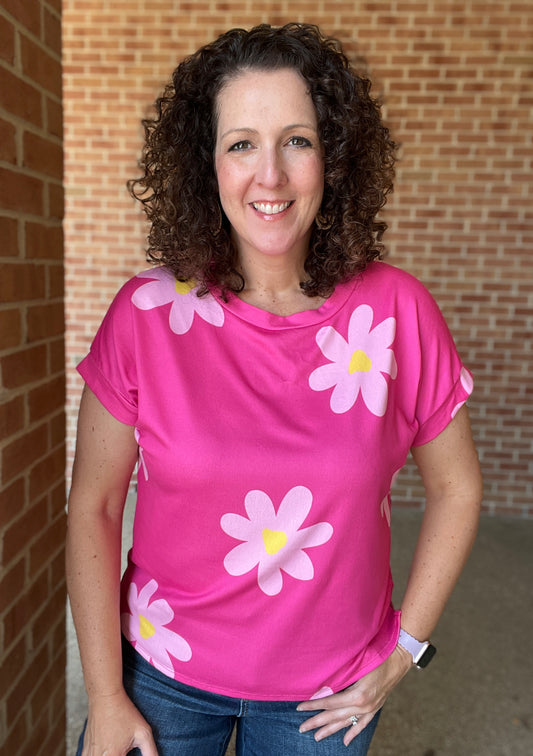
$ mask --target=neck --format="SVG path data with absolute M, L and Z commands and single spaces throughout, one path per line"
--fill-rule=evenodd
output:
M 300 283 L 306 276 L 302 263 L 297 265 L 293 260 L 275 258 L 257 259 L 251 260 L 241 256 L 240 265 L 240 271 L 245 281 L 245 286 L 238 296 L 244 301 L 268 312 L 285 316 L 312 309 L 318 308 L 325 300 L 317 297 L 311 298 L 305 295 L 301 289 Z

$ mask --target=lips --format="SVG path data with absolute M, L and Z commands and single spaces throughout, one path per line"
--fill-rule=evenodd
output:
M 253 202 L 251 203 L 255 210 L 264 214 L 269 215 L 275 215 L 280 213 L 287 209 L 292 203 L 292 201 L 287 201 L 283 202 L 278 202 L 274 203 L 266 202 Z

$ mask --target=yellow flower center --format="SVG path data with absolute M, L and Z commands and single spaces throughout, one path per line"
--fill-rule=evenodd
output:
M 262 530 L 262 535 L 266 552 L 270 555 L 274 555 L 286 545 L 287 541 L 287 536 L 285 532 L 281 531 L 274 531 L 266 528 Z
M 356 350 L 353 354 L 350 361 L 349 368 L 349 373 L 352 374 L 356 372 L 369 372 L 372 366 L 372 362 L 365 352 L 361 350 Z
M 142 638 L 147 639 L 151 637 L 156 633 L 155 629 L 151 622 L 145 617 L 143 615 L 139 615 L 140 627 L 140 634 Z
M 180 281 L 176 279 L 175 282 L 175 289 L 177 293 L 181 295 L 185 295 L 189 293 L 195 286 L 195 281 Z

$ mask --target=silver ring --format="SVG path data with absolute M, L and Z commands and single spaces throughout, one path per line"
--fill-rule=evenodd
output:
M 359 721 L 359 717 L 358 717 L 355 715 L 351 715 L 350 717 L 350 721 L 352 726 L 356 726 L 357 725 Z

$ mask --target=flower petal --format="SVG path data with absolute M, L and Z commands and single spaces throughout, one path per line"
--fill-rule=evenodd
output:
M 172 279 L 168 277 L 155 276 L 150 282 L 142 285 L 132 294 L 132 301 L 135 306 L 142 310 L 147 310 L 167 304 L 173 301 L 176 295 Z M 153 271 L 154 274 L 158 271 Z
M 218 327 L 222 326 L 224 322 L 224 310 L 218 301 L 210 294 L 200 298 L 195 295 L 195 300 L 194 307 L 197 313 L 207 322 Z
M 296 550 L 287 557 L 283 562 L 282 569 L 293 577 L 300 580 L 311 580 L 314 576 L 314 569 L 313 564 L 309 556 L 303 550 Z
M 234 576 L 239 576 L 248 572 L 252 569 L 260 562 L 262 555 L 257 543 L 253 541 L 248 541 L 233 548 L 226 556 L 224 560 L 224 566 L 228 573 Z
M 195 309 L 193 304 L 189 298 L 195 294 L 188 294 L 186 295 L 180 295 L 180 299 L 179 303 L 175 301 L 172 305 L 169 316 L 169 325 L 172 331 L 178 335 L 183 335 L 189 331 L 193 322 Z
M 321 545 L 327 542 L 331 537 L 333 533 L 333 528 L 331 524 L 327 522 L 322 522 L 310 526 L 299 531 L 293 537 L 293 541 L 299 549 L 307 548 Z
M 276 516 L 273 503 L 268 495 L 264 492 L 260 490 L 253 490 L 248 492 L 245 498 L 245 509 L 251 521 L 259 524 L 261 528 L 270 527 L 275 523 Z
M 151 603 L 145 612 L 148 620 L 155 626 L 160 626 L 168 624 L 174 617 L 174 612 L 166 600 L 162 599 L 158 599 Z
M 348 343 L 352 350 L 358 348 L 359 343 L 365 340 L 370 331 L 373 320 L 373 309 L 368 305 L 364 304 L 357 307 L 352 314 L 350 320 L 348 330 Z
M 377 325 L 373 330 L 369 332 L 370 340 L 372 344 L 372 350 L 380 350 L 387 349 L 393 343 L 396 332 L 396 319 L 393 317 L 389 317 Z
M 346 372 L 333 390 L 330 400 L 331 410 L 337 414 L 341 414 L 351 409 L 355 402 L 359 393 L 361 384 L 360 374 L 356 374 L 350 375 Z
M 285 531 L 295 531 L 299 528 L 306 518 L 311 508 L 313 499 L 311 491 L 307 488 L 303 486 L 296 486 L 289 490 L 283 499 L 279 507 L 276 520 L 277 529 Z
M 163 628 L 158 635 L 160 640 L 159 647 L 161 649 L 161 653 L 164 651 L 168 652 L 181 661 L 189 661 L 192 656 L 192 650 L 188 642 L 179 634 L 167 628 Z M 167 652 L 168 663 L 171 668 L 172 665 Z
M 347 368 L 342 362 L 333 362 L 319 367 L 312 371 L 309 377 L 309 384 L 311 388 L 316 391 L 319 391 L 330 388 L 346 377 Z
M 388 397 L 388 388 L 387 381 L 381 373 L 376 371 L 371 374 L 367 379 L 362 382 L 361 389 L 363 398 L 366 405 L 370 412 L 381 418 L 386 412 Z
M 316 341 L 325 357 L 331 361 L 336 362 L 344 360 L 349 349 L 348 345 L 344 338 L 331 326 L 320 328 L 316 336 Z
M 226 534 L 236 539 L 246 541 L 251 539 L 257 531 L 257 526 L 248 519 L 240 515 L 232 513 L 222 515 L 220 523 L 222 528 Z
M 152 579 L 142 588 L 138 595 L 138 600 L 136 606 L 130 606 L 130 609 L 146 609 L 149 601 L 152 596 L 158 589 L 158 584 L 156 580 Z
M 273 562 L 273 561 L 265 560 L 260 562 L 258 572 L 258 585 L 265 594 L 272 596 L 279 594 L 283 586 L 283 578 L 279 567 Z

